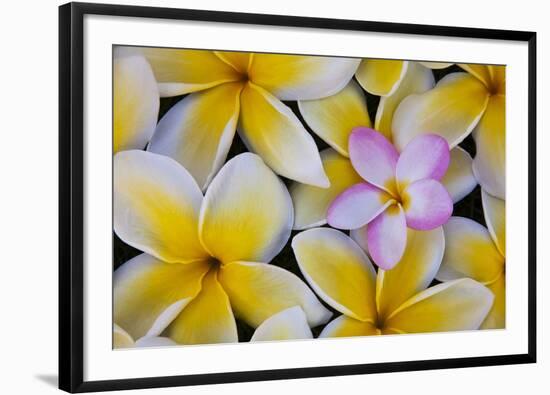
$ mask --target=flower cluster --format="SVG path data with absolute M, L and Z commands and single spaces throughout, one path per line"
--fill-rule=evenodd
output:
M 505 328 L 505 68 L 496 66 L 177 49 L 116 47 L 113 62 L 113 191 L 115 248 L 124 250 L 128 259 L 115 259 L 113 344 L 117 348 L 395 334 Z M 468 210 L 460 209 L 464 202 L 472 203 Z

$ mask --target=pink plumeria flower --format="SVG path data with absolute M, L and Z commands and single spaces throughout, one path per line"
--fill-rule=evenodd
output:
M 328 223 L 333 227 L 341 229 L 357 229 L 368 224 L 366 235 L 369 252 L 375 263 L 384 270 L 392 269 L 402 258 L 407 242 L 407 228 L 419 230 L 431 230 L 447 222 L 452 213 L 453 203 L 449 193 L 439 181 L 447 170 L 450 159 L 449 146 L 445 139 L 435 134 L 424 134 L 412 139 L 400 154 L 390 141 L 380 133 L 372 129 L 364 127 L 356 127 L 349 137 L 349 154 L 354 170 L 366 181 L 351 186 L 339 195 L 330 205 L 327 214 Z

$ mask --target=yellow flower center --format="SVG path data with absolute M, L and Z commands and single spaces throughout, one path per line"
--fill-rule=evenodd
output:
M 388 191 L 392 198 L 395 202 L 395 205 L 400 204 L 404 209 L 409 204 L 410 200 L 409 194 L 404 191 L 408 183 L 399 183 L 399 186 L 394 180 L 390 180 L 385 186 L 386 191 Z

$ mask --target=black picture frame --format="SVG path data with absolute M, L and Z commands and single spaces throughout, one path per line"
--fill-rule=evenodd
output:
M 59 388 L 69 392 L 84 392 L 224 383 L 392 372 L 530 363 L 536 362 L 536 33 L 532 32 L 377 22 L 198 10 L 83 3 L 69 3 L 59 7 Z M 290 27 L 303 27 L 373 32 L 519 41 L 528 42 L 528 151 L 529 193 L 528 226 L 529 231 L 528 276 L 528 352 L 523 354 L 366 364 L 288 369 L 138 378 L 101 381 L 84 381 L 83 320 L 83 247 L 84 221 L 83 217 L 84 199 L 83 191 L 84 177 L 83 158 L 84 146 L 83 123 L 83 20 L 87 14 L 213 22 L 223 22 Z

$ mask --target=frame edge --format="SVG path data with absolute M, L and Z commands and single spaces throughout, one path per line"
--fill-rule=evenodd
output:
M 537 77 L 537 33 L 533 31 L 527 41 L 528 43 L 528 154 L 529 158 L 528 167 L 529 178 L 528 183 L 529 204 L 528 211 L 529 234 L 528 247 L 528 298 L 529 302 L 528 315 L 528 355 L 533 363 L 537 362 L 537 252 L 537 152 L 536 144 L 537 126 L 537 87 L 536 83 Z
M 68 3 L 59 6 L 59 28 L 58 32 L 59 62 L 59 273 L 59 362 L 59 388 L 70 393 L 228 383 L 248 381 L 264 381 L 396 372 L 516 364 L 537 363 L 536 276 L 536 112 L 536 32 L 486 29 L 350 20 L 226 12 L 90 3 Z M 406 34 L 424 34 L 522 41 L 528 42 L 529 79 L 528 86 L 529 191 L 529 242 L 528 283 L 529 301 L 528 321 L 529 328 L 528 349 L 527 354 L 436 360 L 398 362 L 363 365 L 349 365 L 261 371 L 122 379 L 103 381 L 84 381 L 83 374 L 83 143 L 83 14 L 96 14 L 140 17 L 149 12 L 151 17 L 255 24 L 388 32 Z M 411 29 L 419 29 L 417 33 L 411 33 Z
M 83 32 L 82 28 L 83 8 L 73 3 L 68 3 L 60 6 L 58 10 L 59 24 L 58 38 L 59 56 L 59 85 L 58 90 L 59 110 L 59 174 L 59 259 L 58 263 L 59 293 L 58 305 L 59 309 L 59 342 L 58 359 L 59 389 L 72 393 L 81 390 L 83 382 L 83 218 L 83 132 L 82 128 L 83 114 L 83 53 L 82 44 Z

